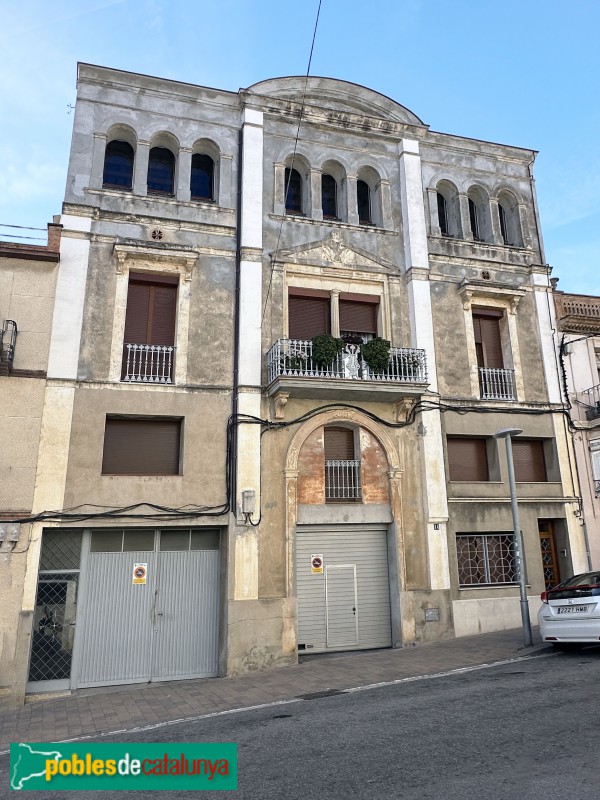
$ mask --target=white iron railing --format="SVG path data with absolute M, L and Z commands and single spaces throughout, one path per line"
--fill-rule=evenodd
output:
M 173 367 L 175 347 L 154 345 L 125 343 L 124 348 L 122 376 L 121 380 L 129 382 L 139 382 L 171 384 L 173 380 Z
M 372 371 L 362 359 L 359 345 L 348 344 L 332 363 L 326 366 L 317 365 L 312 358 L 312 341 L 287 339 L 279 339 L 268 352 L 268 383 L 281 376 L 296 377 L 329 378 L 386 382 L 415 383 L 427 383 L 427 368 L 425 351 L 421 349 L 403 348 L 391 348 L 389 364 L 385 371 L 378 373 Z
M 481 399 L 512 400 L 516 399 L 514 376 L 514 370 L 490 368 L 479 368 L 479 375 Z
M 596 408 L 600 406 L 600 384 L 599 384 L 585 390 L 581 392 L 585 397 L 585 403 L 590 406 Z
M 359 460 L 325 460 L 325 482 L 326 500 L 353 500 L 360 499 L 362 495 L 361 482 L 361 464 Z

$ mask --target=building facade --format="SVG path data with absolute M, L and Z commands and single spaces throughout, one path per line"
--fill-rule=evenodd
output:
M 582 507 L 581 522 L 585 530 L 592 568 L 597 569 L 600 565 L 600 298 L 596 296 L 578 295 L 555 291 L 554 297 L 559 335 L 559 355 L 565 398 L 569 407 L 574 429 L 573 433 L 576 465 L 578 470 Z
M 61 222 L 63 229 L 31 519 L 19 525 L 28 550 L 12 669 L 12 700 L 30 691 L 239 673 L 292 663 L 303 653 L 399 646 L 515 626 L 520 618 L 505 457 L 492 434 L 508 426 L 523 429 L 514 443 L 525 552 L 532 598 L 550 581 L 586 568 L 586 550 L 556 358 L 554 306 L 541 241 L 531 169 L 535 152 L 433 132 L 411 111 L 371 89 L 328 78 L 275 78 L 234 93 L 80 64 L 72 146 Z

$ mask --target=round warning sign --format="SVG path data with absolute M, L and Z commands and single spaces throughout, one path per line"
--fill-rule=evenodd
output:
M 147 582 L 147 563 L 135 563 L 133 566 L 133 572 L 132 581 L 134 585 L 145 585 Z
M 311 574 L 323 574 L 323 554 L 312 554 L 311 557 Z

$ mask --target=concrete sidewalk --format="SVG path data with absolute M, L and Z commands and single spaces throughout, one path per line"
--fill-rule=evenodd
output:
M 547 652 L 549 648 L 542 644 L 538 631 L 534 628 L 534 647 L 524 648 L 521 628 L 400 649 L 304 656 L 298 665 L 235 677 L 180 681 L 80 690 L 59 698 L 28 702 L 23 709 L 0 715 L 0 750 L 5 750 L 11 741 L 58 741 L 88 735 L 97 735 L 114 731 L 293 698 L 330 689 L 345 689 L 363 685 L 434 674 L 451 670 Z

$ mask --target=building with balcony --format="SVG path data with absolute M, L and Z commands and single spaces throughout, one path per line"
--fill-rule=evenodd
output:
M 560 339 L 559 355 L 565 396 L 570 408 L 570 415 L 575 429 L 573 435 L 576 462 L 579 475 L 582 509 L 581 521 L 585 531 L 593 568 L 600 566 L 600 297 L 594 296 L 569 294 L 556 290 L 554 294 L 557 322 Z
M 20 536 L 29 552 L 19 617 L 2 623 L 18 627 L 12 681 L 15 703 L 25 692 L 237 673 L 293 663 L 299 654 L 406 645 L 518 625 L 520 618 L 506 462 L 492 434 L 518 424 L 515 457 L 531 595 L 535 597 L 547 582 L 585 568 L 586 559 L 555 353 L 555 318 L 539 231 L 531 169 L 534 151 L 435 132 L 404 106 L 368 88 L 328 78 L 277 78 L 233 93 L 80 63 L 71 154 L 61 222 L 63 229 L 33 504 L 37 516 L 21 517 Z

